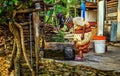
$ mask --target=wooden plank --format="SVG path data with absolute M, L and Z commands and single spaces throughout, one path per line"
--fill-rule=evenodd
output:
M 28 34 L 29 36 L 30 32 L 26 32 L 23 34 Z M 33 31 L 31 34 L 34 35 Z
M 30 29 L 29 26 L 27 26 L 22 28 L 25 30 L 29 30 Z
M 70 42 L 46 42 L 45 45 L 45 49 L 60 50 L 67 46 L 73 46 L 74 43 Z
M 86 6 L 86 8 L 97 8 L 97 6 Z
M 26 31 L 26 29 L 22 32 L 26 33 L 27 32 L 31 32 L 27 29 Z
M 117 12 L 117 8 L 115 9 L 106 10 L 106 12 L 109 12 L 107 13 L 112 12 Z
M 107 9 L 106 14 L 114 13 L 117 12 L 117 9 L 110 9 L 112 10 L 108 10 Z
M 117 7 L 112 7 L 110 8 L 105 9 L 108 11 L 111 10 L 117 10 Z
M 25 40 L 30 38 L 31 37 L 24 37 Z M 35 38 L 33 37 L 31 38 L 33 39 Z
M 111 6 L 107 6 L 107 8 L 116 7 L 119 5 L 113 5 Z
M 112 1 L 107 1 L 106 4 L 107 7 L 111 7 L 116 6 L 117 8 L 118 4 L 118 1 L 116 0 L 110 0 Z
M 116 18 L 117 20 L 117 16 L 113 16 L 107 17 L 106 15 L 106 18 Z
M 112 6 L 107 6 L 107 8 L 116 7 L 116 9 L 118 5 L 110 5 Z
M 118 0 L 109 0 L 111 1 L 107 1 L 107 3 L 118 2 Z
M 18 23 L 21 25 L 23 25 L 21 26 L 32 24 L 29 22 L 25 22 L 23 23 Z
M 114 2 L 110 3 L 108 4 L 107 2 L 107 6 L 116 5 L 119 3 L 117 2 Z
M 112 13 L 107 14 L 107 17 L 116 16 L 117 16 L 118 13 L 116 12 Z
M 113 17 L 106 17 L 106 20 L 117 20 L 117 16 Z

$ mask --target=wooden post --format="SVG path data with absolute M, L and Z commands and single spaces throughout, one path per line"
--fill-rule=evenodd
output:
M 40 21 L 39 16 L 39 12 L 33 12 L 33 19 L 34 29 L 34 33 L 35 45 L 35 49 L 36 63 L 36 74 L 35 72 L 36 75 L 34 76 L 38 76 L 38 72 L 39 68 L 38 70 L 39 65 L 38 67 L 39 61 L 39 44 L 40 46 L 39 39 L 39 29 Z
M 37 11 L 35 12 L 33 12 L 33 19 L 34 29 L 34 33 L 35 45 L 35 49 L 36 63 L 36 67 L 35 76 L 39 76 L 38 71 L 39 73 L 39 50 L 40 46 L 39 33 L 39 25 L 40 25 L 39 12 Z M 41 9 L 38 1 L 41 1 L 39 0 L 33 0 L 34 3 L 35 1 L 35 9 L 39 10 L 40 9 Z M 36 6 L 36 2 L 38 2 L 37 4 Z
M 119 34 L 120 30 L 120 0 L 118 0 L 118 18 L 117 22 L 118 20 L 117 31 L 117 41 L 120 41 L 120 32 Z
M 103 31 L 104 21 L 104 0 L 102 0 L 98 2 L 98 34 L 96 35 L 103 35 Z

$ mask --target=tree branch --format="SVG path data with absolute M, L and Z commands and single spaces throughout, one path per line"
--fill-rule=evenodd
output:
M 61 0 L 59 0 L 55 2 L 54 5 L 58 4 Z
M 45 2 L 43 3 L 47 6 L 53 6 L 59 3 L 61 0 L 57 0 L 55 3 L 51 4 L 45 3 Z
M 26 9 L 20 9 L 15 12 L 17 13 L 27 13 L 36 11 L 36 9 L 30 8 Z

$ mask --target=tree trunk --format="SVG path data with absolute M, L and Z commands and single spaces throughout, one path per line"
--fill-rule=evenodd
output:
M 39 16 L 39 12 L 33 12 L 33 21 L 34 27 L 34 31 L 35 45 L 35 49 L 36 63 L 36 76 L 38 76 L 39 64 L 39 54 L 40 46 L 39 33 L 39 29 L 40 21 Z
M 27 57 L 26 50 L 24 42 L 24 38 L 23 29 L 21 25 L 16 22 L 13 23 L 16 25 L 20 32 L 20 37 L 21 43 L 20 43 L 22 47 L 21 46 L 25 60 L 32 74 L 32 76 L 34 76 L 34 72 L 31 66 L 30 65 L 30 64 Z
M 12 54 L 11 63 L 11 65 L 9 69 L 11 72 L 11 68 L 13 65 L 13 61 L 15 53 L 16 54 L 14 62 L 14 65 L 15 69 L 14 67 L 15 71 L 15 76 L 20 76 L 20 63 L 21 51 L 23 51 L 23 53 L 25 60 L 27 64 L 30 69 L 31 73 L 32 71 L 32 76 L 34 76 L 34 72 L 29 63 L 28 59 L 27 58 L 26 51 L 25 47 L 24 42 L 23 30 L 22 27 L 17 23 L 15 21 L 13 25 L 12 22 L 9 22 L 9 28 L 10 30 L 14 36 L 14 41 L 15 43 L 14 44 L 17 44 L 15 45 L 14 46 Z M 15 48 L 15 46 L 17 47 L 17 48 L 16 52 L 14 48 Z
M 17 51 L 14 63 L 15 67 L 15 76 L 20 76 L 20 63 L 21 51 L 21 46 L 20 41 L 20 37 L 19 35 L 16 39 L 17 49 Z
M 14 62 L 13 64 L 16 53 L 16 45 L 15 40 L 14 38 L 13 51 L 12 49 L 12 54 L 10 62 L 10 67 L 8 69 L 9 73 L 7 74 L 10 75 L 10 74 L 14 68 Z
M 20 41 L 21 43 L 20 37 L 19 30 L 16 26 L 12 25 L 12 22 L 9 23 L 9 28 L 13 35 L 14 35 L 14 39 L 16 39 L 14 41 L 16 45 L 17 49 L 14 53 L 14 49 L 13 52 L 13 56 L 15 52 L 16 53 L 14 62 L 15 76 L 20 76 L 20 64 L 21 50 L 21 45 Z M 13 62 L 12 63 L 13 65 Z

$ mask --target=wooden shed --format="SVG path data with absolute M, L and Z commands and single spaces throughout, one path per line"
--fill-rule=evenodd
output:
M 120 0 L 106 0 L 105 3 L 105 7 L 106 7 L 105 11 L 105 15 L 103 16 L 105 16 L 105 20 L 104 33 L 107 37 L 108 41 L 114 41 L 115 42 L 120 41 L 120 33 L 119 35 L 120 29 L 120 17 L 119 19 L 120 15 Z
M 97 17 L 98 19 L 97 13 L 98 15 L 97 6 L 97 0 L 86 0 L 86 19 L 85 17 L 86 21 L 90 22 L 89 23 L 92 27 L 91 26 L 92 30 L 92 35 L 91 39 L 93 39 L 93 36 L 97 35 L 97 30 L 98 32 L 97 27 L 97 19 L 98 21 Z

